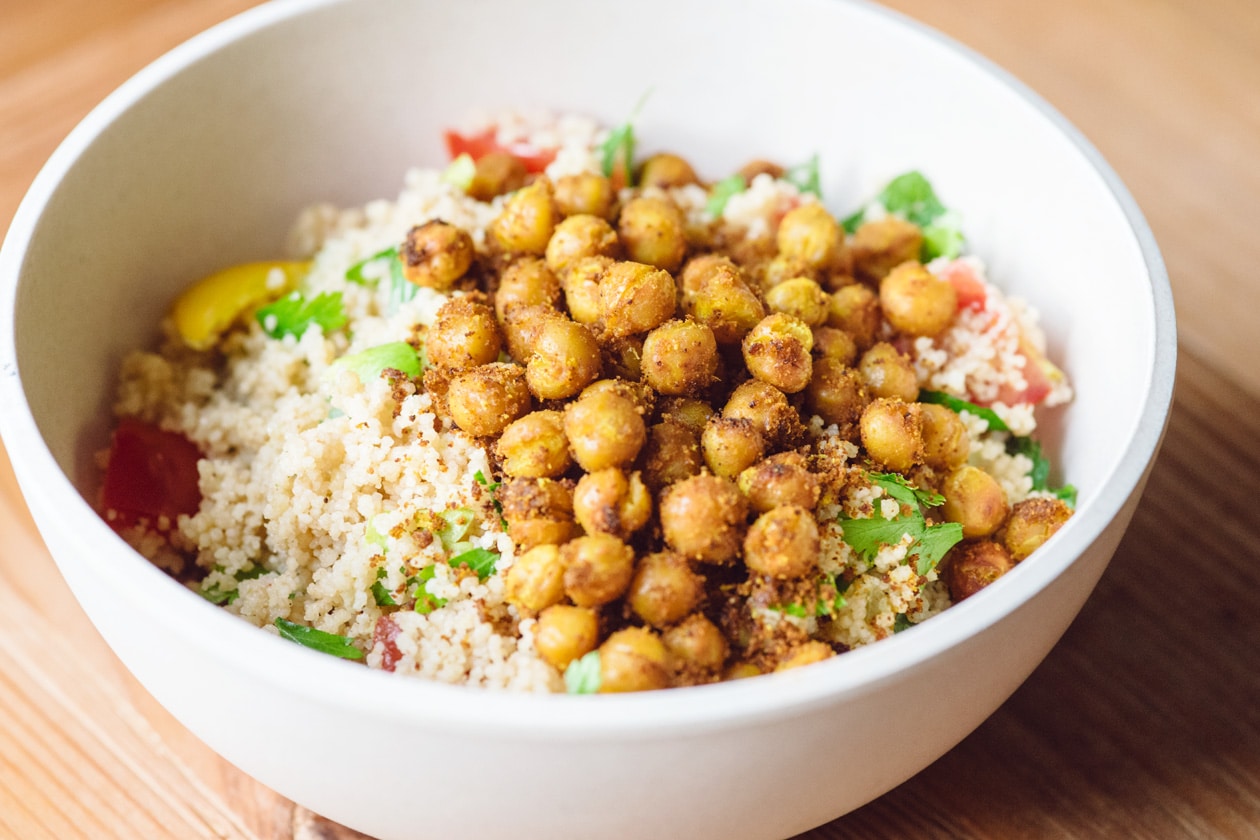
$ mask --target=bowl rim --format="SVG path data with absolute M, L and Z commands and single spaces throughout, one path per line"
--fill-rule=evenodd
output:
M 332 707 L 452 730 L 553 738 L 657 736 L 735 726 L 809 711 L 841 697 L 857 697 L 952 648 L 1018 610 L 1077 561 L 1142 485 L 1164 434 L 1172 399 L 1177 347 L 1173 298 L 1166 268 L 1149 226 L 1126 186 L 1094 146 L 1055 108 L 1006 70 L 957 41 L 901 13 L 861 0 L 804 0 L 808 2 L 839 2 L 911 29 L 951 51 L 1015 93 L 1073 145 L 1099 177 L 1122 212 L 1138 246 L 1150 284 L 1151 359 L 1136 431 L 1093 498 L 1083 506 L 1042 558 L 921 626 L 814 666 L 755 679 L 640 694 L 591 698 L 476 689 L 384 673 L 300 648 L 210 605 L 130 549 L 93 510 L 58 464 L 40 434 L 22 388 L 16 357 L 15 317 L 20 276 L 30 238 L 57 185 L 91 143 L 140 98 L 202 58 L 251 33 L 344 0 L 275 0 L 234 16 L 172 49 L 130 78 L 91 111 L 53 152 L 20 204 L 0 250 L 0 405 L 0 430 L 31 510 L 54 510 L 77 525 L 67 537 L 84 552 L 96 546 L 93 561 L 127 565 L 125 588 L 115 575 L 99 575 L 101 582 L 162 626 L 172 629 L 225 667 Z M 184 629 L 189 612 L 214 630 L 213 642 Z

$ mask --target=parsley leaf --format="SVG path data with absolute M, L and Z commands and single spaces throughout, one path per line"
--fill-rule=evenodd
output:
M 431 565 L 420 570 L 418 574 L 408 579 L 408 586 L 414 586 L 414 610 L 421 614 L 428 614 L 446 604 L 447 600 L 429 593 L 427 589 L 427 583 L 435 577 L 435 567 Z
M 353 284 L 374 288 L 377 284 L 376 280 L 365 277 L 363 273 L 364 268 L 370 264 L 383 259 L 398 259 L 398 248 L 390 247 L 360 261 L 351 266 L 345 273 L 345 279 Z
M 920 255 L 921 260 L 926 263 L 939 256 L 954 257 L 961 253 L 964 241 L 959 214 L 947 209 L 940 200 L 928 179 L 917 171 L 910 171 L 893 178 L 873 201 L 863 206 L 842 221 L 842 226 L 852 235 L 864 221 L 872 206 L 878 205 L 887 213 L 903 218 L 921 228 L 924 237 Z
M 395 314 L 401 304 L 413 300 L 419 288 L 408 281 L 404 274 L 399 249 L 395 247 L 390 247 L 360 261 L 351 266 L 344 275 L 348 282 L 371 288 L 377 288 L 379 280 L 365 276 L 364 269 L 369 265 L 381 260 L 388 260 L 389 280 L 387 304 L 387 314 Z
M 736 173 L 714 184 L 711 189 L 706 205 L 707 214 L 717 217 L 721 216 L 727 203 L 731 197 L 745 191 L 748 185 L 743 175 Z
M 814 154 L 809 160 L 804 163 L 789 169 L 783 174 L 783 179 L 793 184 L 802 193 L 811 193 L 817 197 L 822 197 L 820 182 L 819 161 L 818 155 Z
M 501 526 L 504 531 L 508 529 L 508 524 L 506 520 L 502 515 L 502 505 L 495 495 L 497 490 L 502 486 L 502 482 L 489 482 L 485 475 L 481 470 L 477 470 L 474 475 L 474 479 L 490 494 L 493 508 L 499 516 Z
M 497 552 L 478 547 L 467 550 L 455 556 L 449 560 L 449 564 L 453 567 L 464 565 L 477 573 L 479 579 L 483 580 L 494 572 L 496 563 L 500 556 Z
M 362 383 L 366 384 L 377 378 L 387 369 L 395 369 L 410 377 L 419 376 L 422 370 L 418 353 L 408 342 L 397 341 L 371 347 L 357 353 L 341 357 L 334 362 L 332 367 L 352 370 Z
M 838 517 L 842 527 L 842 539 L 869 562 L 884 545 L 897 545 L 908 535 L 911 539 L 906 558 L 917 557 L 916 572 L 921 576 L 932 570 L 952 547 L 962 539 L 962 528 L 957 522 L 928 525 L 921 510 L 922 506 L 934 507 L 944 502 L 943 496 L 914 487 L 899 475 L 891 473 L 871 473 L 868 478 L 889 496 L 910 509 L 909 513 L 903 512 L 892 519 L 886 519 L 877 514 L 870 518 Z
M 601 686 L 600 657 L 598 650 L 593 650 L 581 657 L 570 662 L 564 673 L 564 680 L 568 694 L 593 694 L 598 692 Z
M 217 605 L 232 604 L 239 598 L 239 588 L 223 589 L 217 581 L 213 585 L 199 589 L 199 594 L 208 601 Z M 265 568 L 255 565 L 246 570 L 238 571 L 233 577 L 238 582 L 255 579 L 268 572 Z M 216 571 L 223 571 L 222 567 L 216 567 Z
M 348 320 L 343 308 L 341 292 L 323 292 L 310 299 L 305 298 L 298 290 L 256 311 L 256 318 L 263 329 L 270 337 L 278 339 L 288 335 L 299 339 L 311 325 L 319 325 L 327 335 L 345 325 Z
M 378 606 L 397 606 L 397 602 L 387 588 L 381 582 L 387 575 L 385 569 L 378 569 L 376 580 L 371 587 L 371 591 Z
M 943 392 L 928 390 L 921 390 L 918 396 L 918 402 L 944 405 L 957 413 L 964 410 L 986 421 L 990 431 L 1011 431 L 1007 425 L 996 412 L 991 409 L 981 406 Z
M 895 615 L 893 627 L 893 634 L 899 633 L 914 626 L 914 622 L 910 621 L 907 615 L 903 613 L 899 613 Z
M 475 519 L 475 513 L 470 508 L 458 508 L 444 511 L 439 514 L 444 523 L 437 533 L 447 554 L 454 551 L 467 535 Z
M 320 652 L 351 660 L 362 660 L 365 654 L 346 637 L 309 627 L 277 617 L 275 624 L 283 638 Z

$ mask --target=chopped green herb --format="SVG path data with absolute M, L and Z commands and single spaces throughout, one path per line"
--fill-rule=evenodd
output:
M 903 613 L 899 613 L 895 615 L 893 627 L 893 634 L 899 633 L 914 626 L 914 622 L 910 621 L 907 615 Z
M 467 192 L 475 176 L 476 166 L 472 157 L 467 153 L 461 153 L 446 167 L 441 176 L 441 181 L 454 186 L 463 192 Z
M 256 318 L 263 329 L 270 337 L 278 339 L 288 335 L 299 339 L 311 325 L 319 325 L 325 333 L 330 333 L 344 326 L 348 320 L 343 308 L 341 292 L 321 293 L 310 299 L 305 298 L 300 291 L 296 291 L 256 311 Z
M 848 588 L 851 582 L 843 580 L 838 580 L 834 574 L 827 573 L 820 582 L 820 589 L 828 586 L 836 592 L 834 598 L 820 597 L 816 606 L 815 612 L 817 616 L 832 615 L 838 614 L 847 604 L 843 594 Z
M 407 280 L 404 274 L 401 259 L 395 258 L 389 262 L 389 274 L 390 282 L 387 309 L 388 314 L 395 314 L 402 304 L 410 301 L 416 296 L 419 287 Z
M 424 568 L 416 575 L 408 579 L 408 586 L 413 586 L 414 608 L 417 613 L 428 614 L 446 604 L 446 599 L 430 594 L 427 589 L 427 584 L 435 576 L 435 567 L 431 565 Z
M 924 240 L 921 249 L 921 258 L 925 263 L 939 257 L 955 258 L 962 252 L 964 241 L 960 222 L 952 212 L 947 212 L 934 222 L 922 228 Z
M 495 495 L 496 491 L 501 487 L 502 482 L 489 482 L 481 470 L 477 470 L 474 475 L 474 479 L 490 494 L 493 508 L 499 516 L 501 526 L 506 532 L 508 525 L 506 520 L 502 515 L 502 505 Z
M 387 553 L 388 547 L 387 536 L 378 531 L 374 524 L 375 516 L 368 520 L 366 529 L 365 538 L 367 542 L 380 548 L 383 553 Z
M 1040 443 L 1028 437 L 1014 436 L 1007 440 L 1006 451 L 1010 454 L 1021 454 L 1033 461 L 1029 474 L 1032 484 L 1031 490 L 1050 492 L 1073 508 L 1076 506 L 1077 490 L 1074 486 L 1070 485 L 1055 489 L 1049 487 L 1048 482 L 1051 465 L 1049 459 L 1045 457 Z
M 378 569 L 376 580 L 371 587 L 371 591 L 378 606 L 397 606 L 397 602 L 389 591 L 382 582 L 387 576 L 386 569 Z
M 903 218 L 921 228 L 924 236 L 920 257 L 925 263 L 939 256 L 953 257 L 961 253 L 964 239 L 958 214 L 948 210 L 941 202 L 927 178 L 917 171 L 911 171 L 896 177 L 887 184 L 874 201 L 868 203 L 842 221 L 842 225 L 848 233 L 853 233 L 865 221 L 873 206 L 882 207 L 884 212 Z
M 801 193 L 810 193 L 820 198 L 822 196 L 820 183 L 819 160 L 818 154 L 814 154 L 809 160 L 802 164 L 788 169 L 783 175 L 783 179 L 795 185 Z
M 346 659 L 355 660 L 363 660 L 364 654 L 346 637 L 309 627 L 277 617 L 275 624 L 283 638 L 320 652 Z
M 1074 509 L 1077 504 L 1077 500 L 1078 492 L 1075 486 L 1069 484 L 1052 491 L 1056 497 L 1062 500 L 1070 507 Z
M 625 177 L 625 186 L 632 186 L 633 168 L 636 140 L 633 123 L 651 92 L 649 89 L 639 100 L 626 122 L 611 131 L 608 137 L 600 147 L 601 169 L 605 177 L 612 178 L 620 163 Z
M 417 351 L 407 342 L 397 341 L 371 347 L 357 353 L 341 357 L 330 366 L 334 369 L 348 369 L 353 371 L 362 383 L 366 384 L 377 378 L 387 369 L 395 369 L 411 377 L 419 376 L 422 369 Z
M 601 669 L 600 656 L 598 650 L 589 652 L 580 658 L 570 662 L 563 673 L 567 694 L 593 694 L 599 691 L 601 684 Z
M 463 552 L 451 558 L 448 563 L 453 567 L 466 566 L 476 572 L 479 578 L 483 580 L 493 573 L 500 555 L 496 552 L 484 548 L 476 547 Z
M 853 234 L 861 225 L 865 220 L 867 209 L 863 207 L 846 217 L 841 221 L 841 225 L 848 234 Z
M 377 286 L 377 280 L 364 277 L 363 270 L 367 265 L 385 259 L 398 260 L 398 248 L 390 247 L 352 265 L 345 274 L 345 279 L 349 282 L 362 286 L 373 287 Z
M 223 589 L 217 581 L 210 586 L 201 588 L 198 593 L 204 598 L 212 603 L 219 605 L 232 604 L 239 598 L 239 588 Z M 265 568 L 255 565 L 246 570 L 239 571 L 233 576 L 237 583 L 247 580 L 255 579 L 268 572 Z M 216 571 L 224 571 L 221 567 L 216 567 Z
M 948 550 L 962 539 L 962 528 L 957 522 L 928 525 L 921 510 L 922 506 L 932 507 L 943 503 L 943 497 L 911 486 L 900 475 L 889 473 L 872 473 L 868 477 L 891 497 L 910 509 L 891 519 L 886 519 L 878 514 L 870 518 L 852 518 L 840 516 L 843 540 L 868 561 L 872 561 L 882 546 L 899 544 L 908 535 L 911 539 L 906 557 L 917 557 L 916 573 L 924 576 L 935 567 Z
M 727 203 L 731 197 L 745 191 L 748 185 L 743 175 L 737 173 L 716 183 L 712 186 L 706 206 L 707 213 L 717 218 L 721 216 Z
M 987 421 L 989 431 L 1011 431 L 1006 423 L 991 409 L 970 402 L 943 392 L 928 390 L 921 390 L 918 396 L 918 401 L 924 403 L 931 403 L 943 405 L 956 412 L 965 411 Z

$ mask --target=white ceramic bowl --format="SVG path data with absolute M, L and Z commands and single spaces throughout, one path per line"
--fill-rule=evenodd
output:
M 331 818 L 380 837 L 783 837 L 823 823 L 894 787 L 957 743 L 1008 697 L 1053 646 L 1093 588 L 1129 521 L 1163 431 L 1174 376 L 1175 332 L 1170 290 L 1155 244 L 1133 200 L 1097 153 L 1058 115 L 1005 73 L 930 31 L 867 4 L 807 0 L 716 3 L 652 0 L 631 3 L 359 0 L 294 0 L 256 9 L 205 33 L 145 69 L 98 107 L 53 155 L 21 206 L 0 255 L 0 397 L 5 442 L 36 522 L 82 606 L 123 661 L 165 706 L 212 747 L 273 789 Z M 92 453 L 107 441 L 110 394 L 122 354 L 155 340 L 155 326 L 178 289 L 219 266 L 275 255 L 298 208 L 318 200 L 349 204 L 396 193 L 408 165 L 441 162 L 440 131 L 478 107 L 547 106 L 620 122 L 649 88 L 638 131 L 649 147 L 681 151 L 717 178 L 754 155 L 794 162 L 818 151 L 832 211 L 845 213 L 893 174 L 919 167 L 964 218 L 968 238 L 999 284 L 1039 306 L 1055 357 L 1075 379 L 1076 402 L 1045 425 L 1061 474 L 1080 488 L 1079 512 L 1045 549 L 981 594 L 894 638 L 809 668 L 731 684 L 618 697 L 526 697 L 448 687 L 366 670 L 270 637 L 183 589 L 126 547 L 93 512 Z

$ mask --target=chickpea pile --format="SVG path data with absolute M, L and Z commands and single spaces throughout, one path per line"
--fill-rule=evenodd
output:
M 850 238 L 821 203 L 802 203 L 784 215 L 772 237 L 752 241 L 718 223 L 691 228 L 667 188 L 699 182 L 690 164 L 675 155 L 656 155 L 642 165 L 638 189 L 618 196 L 606 177 L 590 174 L 530 179 L 495 157 L 478 162 L 474 197 L 507 196 L 479 254 L 467 232 L 438 220 L 413 228 L 401 250 L 405 276 L 413 283 L 455 293 L 420 335 L 429 364 L 422 380 L 439 416 L 484 442 L 503 481 L 495 495 L 518 556 L 504 577 L 506 600 L 534 624 L 538 653 L 559 670 L 598 649 L 601 691 L 616 692 L 705 683 L 804 665 L 843 651 L 788 622 L 757 622 L 752 608 L 834 599 L 842 582 L 821 575 L 818 506 L 869 480 L 868 471 L 896 472 L 946 498 L 936 515 L 961 524 L 965 537 L 940 566 L 955 600 L 975 593 L 1041 544 L 1071 513 L 1064 503 L 1039 498 L 1009 506 L 996 479 L 966 463 L 970 442 L 962 420 L 945 406 L 919 403 L 917 377 L 902 341 L 944 331 L 958 308 L 954 288 L 917 262 L 923 235 L 915 225 L 891 217 L 864 225 Z M 804 422 L 815 415 L 861 449 L 853 463 L 818 445 Z M 758 161 L 748 171 L 778 171 Z

